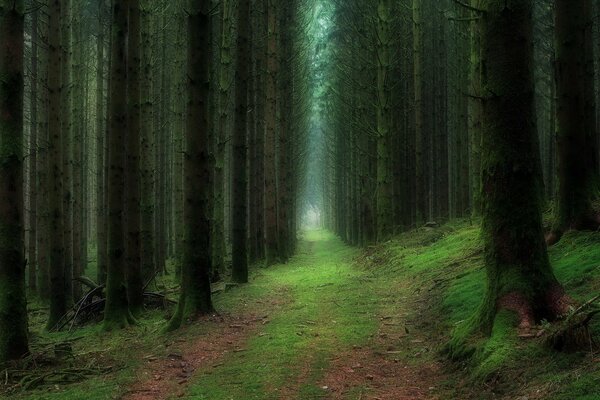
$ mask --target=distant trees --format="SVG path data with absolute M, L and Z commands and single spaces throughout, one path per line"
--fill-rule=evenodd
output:
M 555 243 L 567 229 L 596 228 L 599 223 L 594 206 L 598 181 L 598 51 L 600 40 L 594 1 L 568 1 L 338 0 L 327 2 L 256 0 L 206 0 L 42 1 L 23 16 L 23 1 L 0 3 L 4 32 L 0 39 L 12 52 L 23 49 L 23 62 L 18 66 L 11 52 L 2 52 L 2 66 L 20 83 L 3 86 L 3 105 L 8 111 L 1 133 L 24 144 L 18 153 L 13 141 L 3 141 L 6 173 L 4 190 L 11 206 L 2 221 L 11 226 L 5 257 L 16 257 L 15 249 L 27 245 L 13 266 L 0 261 L 2 271 L 22 282 L 23 254 L 27 254 L 28 290 L 51 308 L 47 326 L 52 330 L 83 291 L 81 275 L 89 275 L 106 288 L 105 324 L 110 330 L 133 322 L 132 314 L 143 318 L 145 285 L 158 276 L 174 273 L 181 281 L 181 301 L 169 328 L 176 328 L 185 320 L 212 310 L 210 284 L 217 280 L 248 281 L 249 264 L 286 262 L 295 252 L 299 215 L 310 210 L 350 245 L 365 246 L 414 227 L 434 226 L 452 218 L 483 218 L 491 277 L 483 324 L 488 330 L 495 315 L 488 304 L 515 298 L 524 312 L 550 290 L 563 297 L 540 243 L 540 214 L 554 202 L 555 220 L 546 239 Z M 10 303 L 23 312 L 21 286 Z M 521 33 L 526 42 L 512 43 L 506 29 Z M 16 110 L 6 99 L 23 97 L 24 108 Z M 504 56 L 493 43 L 516 49 Z M 559 305 L 546 304 L 543 311 L 555 315 Z M 17 111 L 25 116 L 21 125 L 12 120 Z M 24 240 L 17 242 L 14 229 L 24 230 Z M 511 20 L 497 11 L 505 3 Z M 22 201 L 14 190 L 25 187 Z M 507 232 L 519 232 L 519 244 Z M 522 72 L 502 70 L 507 64 Z M 525 297 L 519 289 L 532 286 Z M 32 72 L 23 76 L 23 64 Z
M 591 0 L 575 2 L 556 0 L 555 5 L 556 35 L 556 59 L 557 103 L 556 110 L 558 141 L 557 145 L 558 153 L 559 186 L 557 199 L 556 220 L 548 239 L 550 245 L 559 240 L 565 230 L 572 228 L 579 229 L 597 229 L 600 224 L 600 216 L 592 208 L 591 202 L 597 195 L 599 179 L 598 172 L 598 136 L 596 131 L 595 96 L 592 89 L 594 85 L 592 31 L 593 26 Z
M 0 74 L 1 78 L 0 91 L 0 310 L 0 363 L 20 358 L 28 352 L 27 305 L 25 294 L 25 254 L 23 230 L 24 224 L 23 193 L 24 188 L 23 173 L 23 156 L 24 133 L 23 110 L 24 84 L 24 1 L 2 0 L 0 4 Z

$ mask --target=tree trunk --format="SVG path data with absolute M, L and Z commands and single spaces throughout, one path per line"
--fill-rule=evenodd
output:
M 486 293 L 479 313 L 472 322 L 475 329 L 490 335 L 495 323 L 510 324 L 510 316 L 516 314 L 521 329 L 527 329 L 543 319 L 551 320 L 567 311 L 567 301 L 562 287 L 554 276 L 548 257 L 541 224 L 541 200 L 542 192 L 541 169 L 535 125 L 532 37 L 532 1 L 514 0 L 488 0 L 482 28 L 482 50 L 486 65 L 483 83 L 484 92 L 489 94 L 483 105 L 484 133 L 482 143 L 482 179 L 483 231 L 487 277 Z
M 128 133 L 127 106 L 127 54 L 128 12 L 129 0 L 116 2 L 112 5 L 110 81 L 109 88 L 109 130 L 108 141 L 109 161 L 108 192 L 108 262 L 106 296 L 106 304 L 104 314 L 104 330 L 124 328 L 131 322 L 128 304 L 125 277 L 127 265 L 125 258 L 126 244 L 124 220 L 125 214 L 125 191 L 126 187 L 125 176 L 126 161 L 125 156 L 125 148 Z
M 564 0 L 557 0 L 555 12 L 556 26 L 557 106 L 559 177 L 558 203 L 556 221 L 548 240 L 549 244 L 554 244 L 561 236 L 564 231 L 570 229 L 597 229 L 600 223 L 600 216 L 593 214 L 591 201 L 598 183 L 597 154 L 597 147 L 595 127 L 595 115 L 589 104 L 593 96 L 588 93 L 589 88 L 594 88 L 594 76 L 587 71 L 588 60 L 592 51 L 591 36 L 588 32 L 588 26 L 592 26 L 591 4 L 590 0 L 583 0 L 575 2 Z
M 50 252 L 49 260 L 50 272 L 50 313 L 47 328 L 52 330 L 61 317 L 65 314 L 67 306 L 65 255 L 64 202 L 63 177 L 63 145 L 61 95 L 61 69 L 62 63 L 61 40 L 61 1 L 50 1 L 49 6 L 49 27 L 48 44 L 49 48 L 48 65 L 49 117 L 48 127 L 49 137 L 49 179 L 49 228 Z
M 129 0 L 128 53 L 128 73 L 127 77 L 128 89 L 128 124 L 126 173 L 127 203 L 127 243 L 126 250 L 127 278 L 127 292 L 129 307 L 134 315 L 138 315 L 143 310 L 143 282 L 141 260 L 140 225 L 140 132 L 141 128 L 140 93 L 140 0 Z
M 238 57 L 236 69 L 235 103 L 235 125 L 233 133 L 233 220 L 232 255 L 232 281 L 240 283 L 248 283 L 247 229 L 247 214 L 248 210 L 247 203 L 247 188 L 248 182 L 247 178 L 248 94 L 251 59 L 250 40 L 250 0 L 239 0 L 237 9 L 238 31 L 237 45 Z
M 29 221 L 28 256 L 27 258 L 29 271 L 28 282 L 29 291 L 37 292 L 37 256 L 36 252 L 37 234 L 37 197 L 38 191 L 37 180 L 38 130 L 38 47 L 39 36 L 38 34 L 39 24 L 39 10 L 35 8 L 32 12 L 31 33 L 32 50 L 31 59 L 31 69 L 30 114 L 30 139 L 29 178 Z
M 176 329 L 185 321 L 213 311 L 211 296 L 210 275 L 211 268 L 209 196 L 210 170 L 208 131 L 209 124 L 208 105 L 210 83 L 209 70 L 211 50 L 210 33 L 210 0 L 192 0 L 188 16 L 188 97 L 184 186 L 185 202 L 184 208 L 185 236 L 182 270 L 180 299 L 175 314 L 169 324 L 169 330 Z
M 154 208 L 155 204 L 154 191 L 154 163 L 155 151 L 152 120 L 153 116 L 152 83 L 153 82 L 151 44 L 152 44 L 151 25 L 152 18 L 150 14 L 148 0 L 144 0 L 144 6 L 142 10 L 142 27 L 141 38 L 142 42 L 141 99 L 142 103 L 141 112 L 142 116 L 141 129 L 141 226 L 141 264 L 144 278 L 149 279 L 155 271 L 154 262 L 155 249 L 154 242 Z
M 102 0 L 98 2 L 98 32 L 97 46 L 96 97 L 96 110 L 97 170 L 96 194 L 97 208 L 96 212 L 97 232 L 97 280 L 98 284 L 105 284 L 108 259 L 107 261 L 107 236 L 106 223 L 107 217 L 105 197 L 106 190 L 105 180 L 106 151 L 107 145 L 106 140 L 104 119 L 105 113 L 105 58 L 104 54 L 105 44 L 105 30 L 104 26 L 105 22 L 105 2 Z
M 279 252 L 277 218 L 276 152 L 277 128 L 277 86 L 279 73 L 278 50 L 278 3 L 274 0 L 267 0 L 268 28 L 266 98 L 266 110 L 265 119 L 266 123 L 264 157 L 265 166 L 264 170 L 265 192 L 265 249 L 266 265 L 270 266 L 279 262 Z
M 390 73 L 392 52 L 391 45 L 392 41 L 391 0 L 379 0 L 377 8 L 377 33 L 376 38 L 377 56 L 377 233 L 377 238 L 379 242 L 387 240 L 393 232 L 393 217 L 391 163 L 392 138 L 391 123 L 391 78 Z
M 23 137 L 24 37 L 24 6 L 22 0 L 1 0 L 0 5 L 0 73 L 3 83 L 0 87 L 0 281 L 2 285 L 0 292 L 0 363 L 20 358 L 28 352 L 27 312 L 27 303 L 25 295 L 25 268 L 23 226 L 23 156 L 22 151 Z

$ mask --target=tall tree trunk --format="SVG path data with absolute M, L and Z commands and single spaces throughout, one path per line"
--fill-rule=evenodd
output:
M 239 0 L 237 12 L 238 28 L 237 49 L 238 53 L 236 70 L 235 117 L 235 125 L 233 133 L 233 220 L 232 255 L 232 281 L 240 283 L 248 283 L 247 227 L 248 199 L 247 184 L 248 186 L 247 174 L 248 98 L 249 78 L 251 62 L 250 35 L 250 0 Z
M 481 142 L 482 120 L 482 102 L 481 98 L 482 94 L 481 88 L 482 70 L 481 45 L 481 19 L 476 15 L 476 20 L 470 23 L 470 52 L 469 75 L 469 97 L 468 104 L 469 126 L 469 164 L 470 178 L 471 200 L 471 213 L 478 216 L 481 212 Z M 481 8 L 481 0 L 471 0 L 471 6 L 477 9 Z
M 107 139 L 104 121 L 105 111 L 105 59 L 104 51 L 105 47 L 105 11 L 106 5 L 104 0 L 98 1 L 98 27 L 97 50 L 96 91 L 96 121 L 97 171 L 96 192 L 97 210 L 96 208 L 97 238 L 97 251 L 96 255 L 97 265 L 97 280 L 98 284 L 104 284 L 106 280 L 107 265 L 108 261 L 107 244 L 107 217 L 105 197 L 106 190 L 105 181 L 105 174 Z
M 208 131 L 209 124 L 208 105 L 210 83 L 209 70 L 211 52 L 210 33 L 210 0 L 191 0 L 191 6 L 188 12 L 188 94 L 184 188 L 185 194 L 184 216 L 185 222 L 185 238 L 181 282 L 181 293 L 177 309 L 169 325 L 168 329 L 176 329 L 186 320 L 192 319 L 213 310 L 211 297 L 210 274 L 211 265 L 209 197 L 210 169 Z
M 125 279 L 127 264 L 125 259 L 126 243 L 124 222 L 125 212 L 125 191 L 126 187 L 125 174 L 126 161 L 125 156 L 125 147 L 128 134 L 127 103 L 127 53 L 128 15 L 129 0 L 112 2 L 110 82 L 109 87 L 109 129 L 108 144 L 109 158 L 108 195 L 108 262 L 106 296 L 106 304 L 104 314 L 104 329 L 109 330 L 123 328 L 131 322 L 127 298 Z
M 30 103 L 30 139 L 29 178 L 29 223 L 28 252 L 28 266 L 29 270 L 28 283 L 29 290 L 34 292 L 37 291 L 37 256 L 36 252 L 37 234 L 37 202 L 38 188 L 37 184 L 38 126 L 38 46 L 39 37 L 38 33 L 39 25 L 39 10 L 35 8 L 32 12 L 31 33 L 31 41 L 32 45 L 31 56 L 31 80 Z
M 37 181 L 38 195 L 37 226 L 38 232 L 36 245 L 37 251 L 38 280 L 37 284 L 39 297 L 46 302 L 50 299 L 50 250 L 49 201 L 50 185 L 48 177 L 49 161 L 49 138 L 48 134 L 49 110 L 49 89 L 47 85 L 40 85 L 39 92 L 39 96 L 40 114 L 38 128 L 38 147 Z M 39 70 L 40 79 L 47 82 L 48 72 L 49 51 L 45 51 L 40 55 Z M 49 29 L 46 18 L 42 18 L 40 25 L 40 41 L 47 44 Z M 44 0 L 42 4 L 47 5 L 47 1 Z M 40 14 L 41 18 L 46 14 Z
M 597 229 L 600 224 L 600 216 L 593 214 L 591 201 L 598 184 L 597 145 L 594 106 L 593 94 L 587 92 L 594 87 L 594 75 L 587 72 L 588 60 L 592 52 L 591 35 L 588 31 L 592 25 L 591 0 L 582 0 L 575 2 L 564 0 L 557 0 L 555 12 L 556 27 L 557 107 L 559 170 L 559 182 L 557 216 L 552 232 L 548 238 L 549 245 L 555 243 L 567 229 Z
M 71 109 L 72 93 L 72 49 L 71 30 L 72 0 L 61 0 L 61 35 L 60 48 L 62 53 L 61 64 L 61 85 L 60 96 L 62 139 L 62 164 L 63 218 L 62 224 L 64 231 L 64 275 L 65 295 L 67 304 L 72 303 L 73 297 L 72 289 L 73 285 L 73 241 L 72 232 L 73 221 L 72 208 L 73 204 L 72 189 L 73 146 Z
M 277 218 L 276 151 L 277 129 L 277 86 L 279 73 L 278 50 L 278 2 L 274 0 L 267 0 L 268 26 L 266 97 L 266 107 L 265 122 L 266 120 L 264 158 L 265 166 L 264 170 L 265 192 L 265 254 L 267 266 L 279 263 L 279 251 Z
M 24 133 L 23 119 L 24 51 L 24 6 L 22 0 L 1 0 L 0 5 L 0 74 L 3 82 L 0 86 L 0 281 L 2 285 L 0 292 L 0 363 L 20 358 L 28 352 L 27 314 L 27 303 L 25 295 L 25 269 L 23 228 L 24 224 L 23 211 L 23 159 L 22 148 Z
M 141 39 L 142 43 L 141 96 L 142 103 L 141 110 L 142 119 L 141 128 L 141 225 L 141 264 L 144 278 L 148 279 L 154 274 L 154 256 L 155 252 L 153 223 L 154 219 L 154 157 L 155 152 L 152 120 L 153 116 L 152 84 L 153 80 L 151 47 L 152 41 L 151 36 L 151 17 L 149 8 L 149 0 L 144 0 L 141 19 L 142 26 Z
M 496 323 L 509 324 L 515 313 L 521 330 L 526 330 L 543 319 L 551 320 L 567 311 L 567 299 L 551 268 L 542 231 L 541 216 L 542 180 L 535 122 L 534 101 L 532 17 L 532 0 L 492 0 L 487 2 L 482 29 L 482 51 L 487 64 L 483 82 L 484 93 L 490 93 L 483 105 L 484 129 L 482 144 L 482 176 L 483 232 L 487 278 L 486 292 L 479 312 L 471 322 L 473 329 L 490 336 Z M 455 355 L 461 354 L 454 348 Z
M 140 134 L 141 128 L 140 67 L 141 63 L 140 54 L 140 0 L 129 0 L 128 51 L 128 73 L 127 77 L 128 89 L 128 124 L 126 174 L 127 202 L 127 240 L 126 253 L 127 275 L 127 291 L 129 307 L 134 315 L 140 314 L 143 307 L 143 282 L 141 260 L 140 225 L 141 212 L 140 207 Z
M 65 256 L 66 257 L 64 244 L 65 238 L 64 219 L 63 158 L 63 144 L 61 94 L 61 69 L 62 63 L 61 40 L 61 0 L 49 1 L 49 24 L 48 44 L 49 48 L 48 65 L 49 117 L 48 127 L 49 137 L 49 179 L 49 226 L 50 254 L 49 258 L 50 274 L 50 313 L 47 328 L 54 329 L 56 324 L 66 311 L 67 305 Z
M 392 136 L 394 134 L 391 130 L 391 78 L 390 73 L 392 57 L 392 27 L 391 0 L 379 0 L 377 8 L 377 68 L 377 233 L 377 241 L 385 241 L 393 232 L 393 216 L 391 164 Z
M 416 192 L 415 190 L 416 220 L 417 224 L 423 224 L 427 216 L 427 208 L 425 178 L 425 169 L 424 132 L 423 125 L 424 121 L 423 98 L 423 37 L 421 0 L 413 0 L 413 68 L 414 90 L 415 133 L 415 168 Z
M 225 172 L 226 150 L 229 139 L 228 135 L 229 97 L 231 86 L 231 71 L 232 64 L 233 18 L 234 5 L 231 0 L 223 0 L 220 2 L 221 16 L 219 81 L 219 115 L 218 132 L 215 155 L 213 226 L 213 279 L 217 280 L 224 271 L 226 254 L 225 223 Z

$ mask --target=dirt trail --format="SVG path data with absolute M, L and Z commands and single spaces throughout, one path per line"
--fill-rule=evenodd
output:
M 200 323 L 210 323 L 216 325 L 209 334 L 197 338 L 190 342 L 176 342 L 171 346 L 171 350 L 166 358 L 149 357 L 146 366 L 137 374 L 138 380 L 134 385 L 121 399 L 126 400 L 160 400 L 175 397 L 182 397 L 191 378 L 199 369 L 212 368 L 219 365 L 220 360 L 231 352 L 241 351 L 247 338 L 251 336 L 261 325 L 267 321 L 266 317 L 251 316 L 243 319 L 239 317 L 225 316 L 211 316 L 197 322 Z
M 241 400 L 252 399 L 308 400 L 312 399 L 391 400 L 435 400 L 439 382 L 443 380 L 440 366 L 429 355 L 428 340 L 413 327 L 409 335 L 403 312 L 411 306 L 408 299 L 399 295 L 389 284 L 352 265 L 352 260 L 358 253 L 346 247 L 336 238 L 328 236 L 321 240 L 304 240 L 302 253 L 285 266 L 276 266 L 262 272 L 251 285 L 271 285 L 274 278 L 279 285 L 287 285 L 284 294 L 275 286 L 271 297 L 258 300 L 251 306 L 251 316 L 233 316 L 213 317 L 198 322 L 212 325 L 206 335 L 173 344 L 167 357 L 151 358 L 138 374 L 138 380 L 121 399 L 126 400 L 157 400 L 176 398 L 192 398 L 187 392 L 203 393 L 196 398 L 216 400 L 233 398 Z M 210 386 L 216 382 L 226 386 L 225 391 L 218 394 Z M 226 367 L 235 364 L 238 376 L 231 376 Z M 395 297 L 390 301 L 381 301 L 382 293 Z M 256 385 L 246 386 L 247 380 L 257 380 Z M 256 367 L 262 368 L 267 374 L 256 374 Z M 271 346 L 267 352 L 262 346 L 266 343 Z

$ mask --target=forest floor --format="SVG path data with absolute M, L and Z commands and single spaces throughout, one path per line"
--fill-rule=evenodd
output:
M 112 399 L 137 400 L 164 399 L 250 400 L 335 399 L 359 400 L 452 399 L 574 399 L 585 400 L 600 399 L 600 357 L 592 350 L 569 354 L 550 351 L 536 340 L 522 340 L 515 337 L 489 341 L 476 365 L 449 363 L 440 352 L 454 327 L 474 312 L 483 292 L 484 275 L 479 227 L 465 220 L 433 229 L 425 228 L 400 235 L 387 243 L 364 250 L 350 248 L 326 231 L 304 232 L 298 252 L 288 263 L 267 268 L 253 267 L 250 283 L 215 294 L 216 314 L 169 334 L 164 334 L 165 311 L 148 312 L 138 325 L 121 332 L 103 332 L 99 326 L 90 326 L 71 333 L 33 335 L 34 352 L 41 354 L 53 343 L 71 341 L 74 355 L 68 359 L 40 366 L 38 376 L 46 377 L 25 389 L 21 381 L 5 384 L 8 398 L 21 400 Z M 600 290 L 600 234 L 571 232 L 549 251 L 558 276 L 572 296 L 583 302 Z M 103 373 L 90 374 L 75 384 L 53 383 L 45 374 L 73 369 L 99 371 Z M 32 320 L 33 332 L 43 321 L 44 310 L 34 310 Z M 600 333 L 600 322 L 592 322 L 593 333 Z M 163 288 L 170 293 L 173 289 L 168 277 Z

